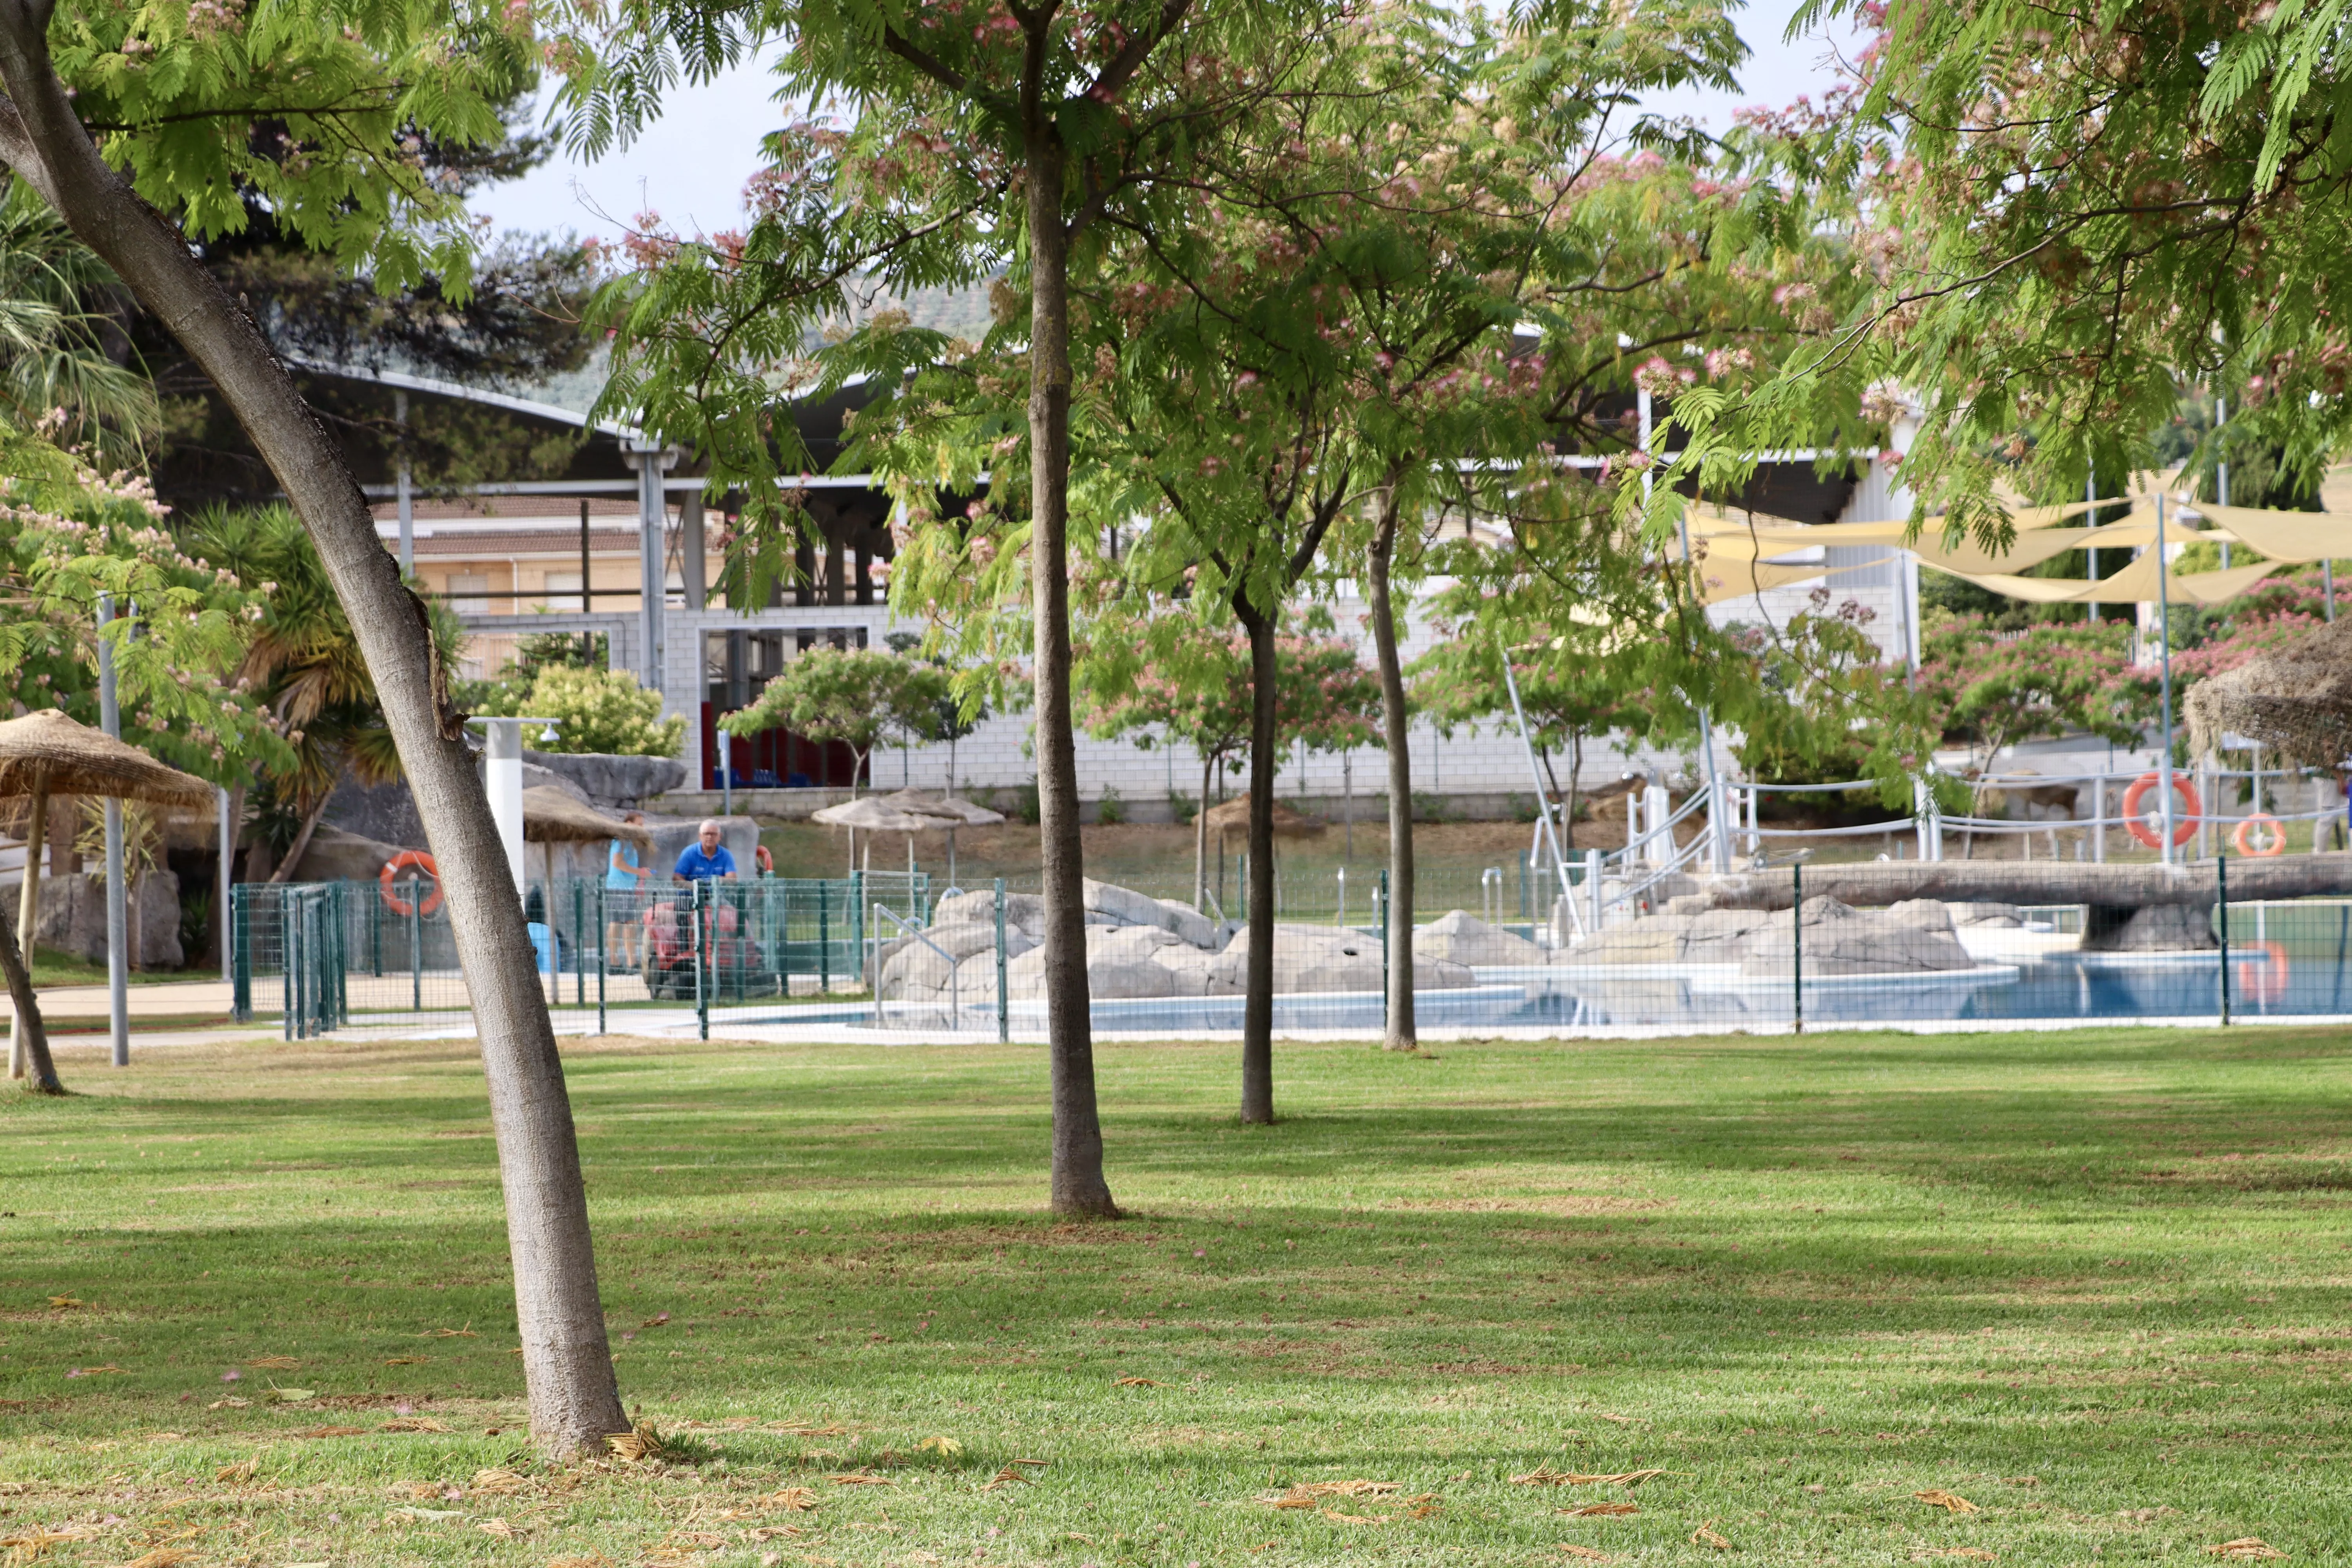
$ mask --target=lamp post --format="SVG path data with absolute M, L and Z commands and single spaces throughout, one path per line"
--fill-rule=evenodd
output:
M 127 1015 L 128 921 L 123 825 L 121 799 L 109 795 L 103 804 L 110 1054 L 112 1065 L 120 1068 L 129 1065 Z M 108 737 L 120 740 L 121 724 L 113 642 L 101 634 L 98 647 L 101 729 Z M 98 621 L 102 628 L 115 618 L 111 595 L 101 594 L 99 600 Z

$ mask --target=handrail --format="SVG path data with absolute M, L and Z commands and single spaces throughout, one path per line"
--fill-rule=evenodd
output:
M 961 1020 L 959 963 L 925 934 L 925 929 L 901 917 L 877 900 L 874 905 L 875 913 L 898 928 L 898 934 L 918 942 L 940 956 L 948 966 L 950 994 L 950 1017 Z M 880 994 L 880 964 L 877 960 L 873 979 L 875 1026 L 878 1029 L 884 1025 L 883 1000 Z

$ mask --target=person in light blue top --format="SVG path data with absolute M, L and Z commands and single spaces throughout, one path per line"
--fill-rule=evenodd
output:
M 707 819 L 700 824 L 698 839 L 681 853 L 674 868 L 674 880 L 689 883 L 699 879 L 735 879 L 736 866 L 730 852 L 721 845 L 721 826 L 716 819 Z
M 619 900 L 606 929 L 607 958 L 614 973 L 633 972 L 640 962 L 641 925 L 636 917 L 636 905 L 631 900 Z M 641 865 L 637 847 L 628 840 L 610 839 L 605 886 L 608 891 L 637 892 L 653 873 L 650 868 Z M 632 825 L 643 824 L 643 814 L 630 811 L 624 820 Z

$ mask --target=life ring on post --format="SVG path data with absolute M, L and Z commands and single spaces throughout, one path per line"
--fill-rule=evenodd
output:
M 2240 994 L 2257 1005 L 2269 1005 L 2280 1002 L 2287 992 L 2290 971 L 2288 955 L 2283 944 L 2275 941 L 2263 941 L 2251 944 L 2249 951 L 2263 954 L 2261 960 L 2248 959 L 2237 963 L 2237 983 Z
M 2283 826 L 2277 819 L 2264 813 L 2257 813 L 2241 821 L 2234 832 L 2232 841 L 2241 854 L 2250 858 L 2266 858 L 2280 855 L 2285 848 L 2287 837 Z M 2258 828 L 2267 834 L 2263 839 L 2256 840 L 2252 836 Z
M 438 910 L 443 900 L 443 893 L 435 859 L 429 852 L 410 849 L 398 852 L 386 862 L 379 873 L 380 893 L 386 906 L 397 916 L 405 917 L 420 911 L 418 906 L 399 896 L 395 889 L 403 870 L 420 869 L 432 879 L 432 890 L 421 900 L 421 913 L 429 917 Z
M 2161 831 L 2149 826 L 2141 813 L 2141 805 L 2148 795 L 2161 787 L 2161 773 L 2152 771 L 2140 776 L 2126 790 L 2121 808 L 2128 834 L 2149 848 L 2162 848 Z M 2172 785 L 2185 809 L 2177 820 L 2171 841 L 2175 847 L 2185 845 L 2195 837 L 2197 821 L 2202 815 L 2201 802 L 2193 782 L 2176 772 Z

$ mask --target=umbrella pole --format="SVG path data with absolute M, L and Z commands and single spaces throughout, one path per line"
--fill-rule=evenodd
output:
M 25 868 L 20 888 L 20 905 L 17 926 L 17 944 L 26 970 L 30 973 L 38 908 L 38 889 L 49 796 L 46 771 L 37 781 L 31 798 L 31 814 L 26 830 Z M 12 1007 L 9 1056 L 9 1078 L 23 1079 L 28 1071 L 26 1019 Z
M 950 887 L 957 886 L 956 834 L 956 826 L 950 826 L 949 829 L 948 843 L 949 856 L 948 882 Z

